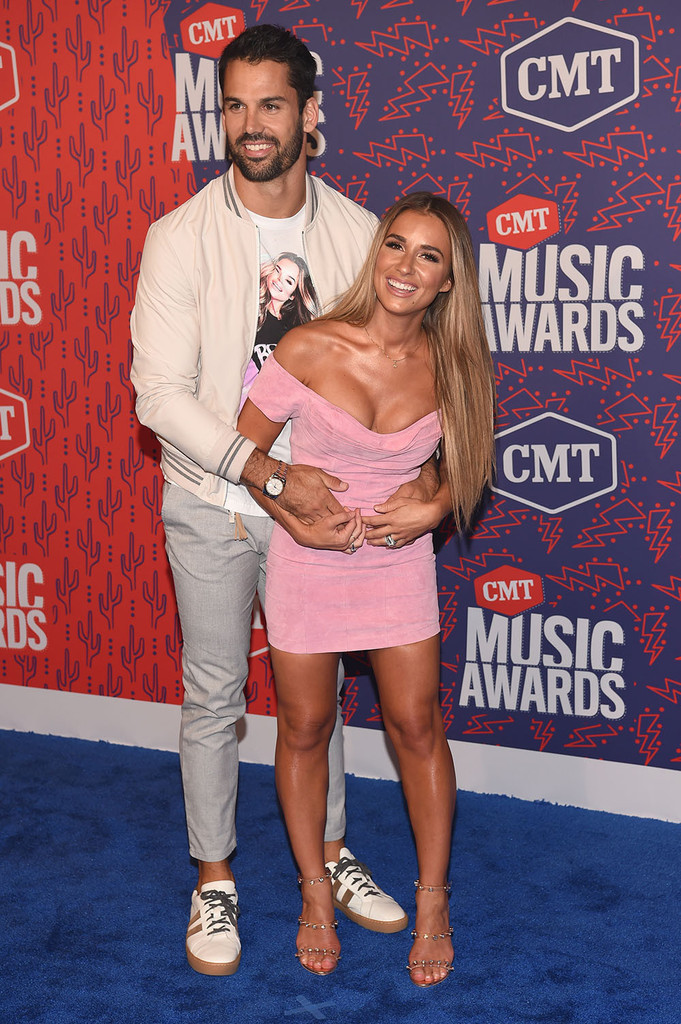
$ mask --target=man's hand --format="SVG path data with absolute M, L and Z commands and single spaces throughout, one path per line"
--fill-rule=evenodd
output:
M 366 530 L 358 510 L 343 509 L 340 513 L 331 515 L 318 519 L 312 524 L 305 524 L 297 517 L 278 508 L 276 515 L 277 521 L 299 545 L 318 549 L 342 551 L 351 555 L 363 544 Z
M 320 469 L 301 464 L 288 465 L 285 488 L 276 501 L 276 507 L 295 515 L 302 523 L 310 524 L 323 517 L 343 511 L 343 507 L 331 492 L 333 490 L 341 492 L 347 490 L 348 484 Z M 254 498 L 272 515 L 267 498 L 263 499 L 262 493 L 265 482 L 277 469 L 278 462 L 257 447 L 248 458 L 241 475 L 240 482 L 249 486 Z
M 331 491 L 346 491 L 348 484 L 319 469 L 301 464 L 289 465 L 284 490 L 277 500 L 278 507 L 296 517 L 303 523 L 309 525 L 325 517 L 346 511 Z

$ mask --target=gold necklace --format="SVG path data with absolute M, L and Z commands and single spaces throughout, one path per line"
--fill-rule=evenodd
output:
M 398 364 L 416 352 L 416 348 L 413 353 L 407 353 L 404 357 L 395 358 L 387 354 L 383 347 L 373 339 L 366 325 L 362 326 L 369 340 L 381 353 L 385 358 L 392 362 L 393 368 L 397 368 Z

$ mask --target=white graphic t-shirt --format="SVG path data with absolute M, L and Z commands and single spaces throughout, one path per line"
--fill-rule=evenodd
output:
M 244 403 L 255 377 L 282 337 L 295 326 L 309 321 L 320 312 L 318 300 L 313 287 L 309 270 L 303 256 L 302 230 L 304 225 L 305 211 L 304 207 L 291 218 L 276 219 L 263 217 L 249 211 L 249 215 L 258 228 L 260 240 L 260 298 L 257 331 L 252 356 L 245 373 L 240 406 Z M 267 514 L 253 499 L 245 486 L 229 483 L 224 507 L 229 511 L 262 516 Z M 269 452 L 273 458 L 290 462 L 290 423 L 285 425 Z

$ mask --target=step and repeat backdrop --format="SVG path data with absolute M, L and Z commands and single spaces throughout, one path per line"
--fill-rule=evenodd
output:
M 237 3 L 97 0 L 0 0 L 0 681 L 18 686 L 174 704 L 181 702 L 181 641 L 159 516 L 161 484 L 156 441 L 134 419 L 128 320 L 147 226 L 225 170 L 216 61 L 224 45 L 246 26 L 271 21 L 291 28 L 317 56 L 321 124 L 309 144 L 311 172 L 380 215 L 397 197 L 420 188 L 445 196 L 466 215 L 479 258 L 480 287 L 498 385 L 498 470 L 496 487 L 470 539 L 438 535 L 442 637 L 442 703 L 450 739 L 675 769 L 681 768 L 681 710 L 678 417 L 681 379 L 681 12 L 675 0 L 625 6 L 608 0 L 248 0 Z M 381 716 L 362 653 L 349 658 L 344 716 L 351 725 L 380 730 Z M 263 623 L 255 613 L 248 710 L 262 716 L 277 712 Z

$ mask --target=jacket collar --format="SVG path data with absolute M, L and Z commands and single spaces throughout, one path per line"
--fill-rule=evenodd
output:
M 235 187 L 233 166 L 232 164 L 223 176 L 223 192 L 226 206 L 233 214 L 243 220 L 250 221 L 248 211 L 239 198 Z M 319 190 L 318 183 L 310 174 L 306 172 L 306 225 L 310 224 L 315 218 L 319 204 Z

